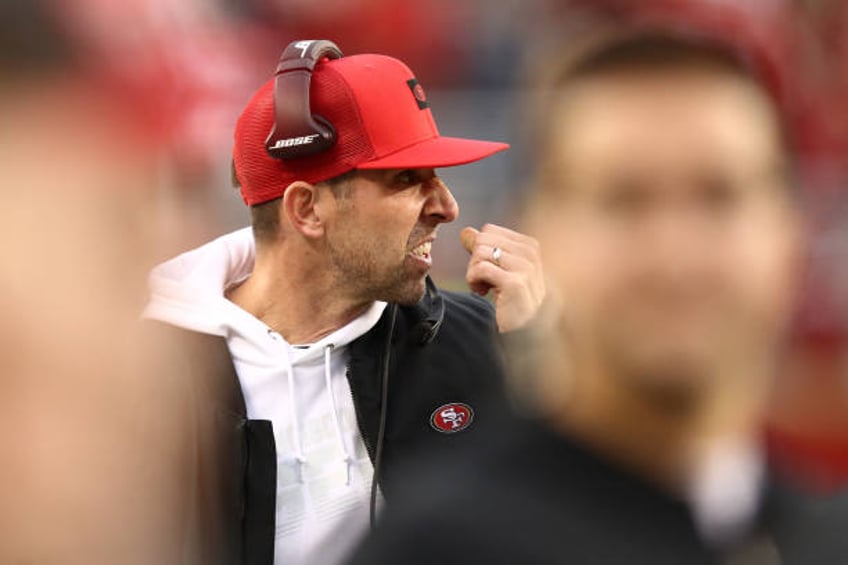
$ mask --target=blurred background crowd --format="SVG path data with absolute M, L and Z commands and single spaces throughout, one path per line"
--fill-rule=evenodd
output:
M 443 134 L 509 141 L 513 149 L 483 163 L 442 172 L 461 206 L 460 221 L 440 232 L 433 275 L 446 287 L 462 288 L 466 256 L 456 238 L 461 226 L 513 222 L 529 179 L 526 87 L 550 50 L 595 26 L 625 21 L 661 22 L 730 39 L 760 63 L 784 108 L 798 153 L 797 180 L 811 235 L 805 264 L 805 281 L 766 432 L 780 464 L 813 487 L 824 491 L 848 485 L 848 4 L 840 0 L 425 0 L 417 2 L 386 0 L 36 0 L 2 0 L 0 27 L 0 153 L 5 174 L 3 185 L 0 343 L 3 391 L 0 402 L 0 498 L 12 501 L 0 515 L 0 531 L 16 520 L 13 494 L 42 492 L 45 504 L 78 478 L 67 476 L 74 457 L 97 460 L 99 453 L 125 453 L 129 459 L 169 431 L 141 425 L 132 446 L 122 434 L 109 435 L 141 404 L 162 394 L 143 387 L 144 361 L 130 329 L 145 299 L 144 273 L 156 262 L 248 222 L 248 213 L 229 180 L 234 121 L 252 92 L 272 74 L 282 48 L 296 38 L 330 38 L 349 54 L 378 51 L 407 61 L 426 89 Z M 84 469 L 94 495 L 111 496 L 100 480 L 117 474 L 112 458 L 94 472 Z M 128 488 L 140 502 L 156 489 L 155 469 Z M 137 390 L 134 402 L 126 402 L 126 389 Z M 123 379 L 106 378 L 118 366 Z M 20 510 L 34 499 L 20 495 Z

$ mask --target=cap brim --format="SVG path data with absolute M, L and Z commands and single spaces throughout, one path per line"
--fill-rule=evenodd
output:
M 435 168 L 457 166 L 477 161 L 509 148 L 508 144 L 502 143 L 450 137 L 438 137 L 423 141 L 395 152 L 387 156 L 358 164 L 356 169 Z

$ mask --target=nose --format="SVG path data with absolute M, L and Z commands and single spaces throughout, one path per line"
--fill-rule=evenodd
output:
M 707 277 L 706 270 L 710 269 L 720 250 L 726 249 L 713 229 L 687 211 L 675 208 L 657 212 L 650 224 L 646 226 L 641 246 L 647 251 L 643 261 L 669 276 L 682 277 Z
M 458 204 L 446 184 L 445 184 L 438 176 L 434 176 L 426 182 L 428 191 L 427 200 L 422 214 L 438 223 L 446 223 L 454 221 L 457 217 L 459 212 Z

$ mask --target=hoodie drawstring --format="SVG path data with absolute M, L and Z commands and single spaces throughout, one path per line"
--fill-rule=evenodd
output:
M 342 453 L 346 476 L 346 485 L 351 485 L 351 476 L 354 460 L 344 440 L 340 416 L 338 410 L 333 386 L 331 366 L 331 356 L 335 344 L 329 344 L 324 347 L 324 372 L 326 389 L 330 399 L 335 430 L 338 443 Z M 297 409 L 294 380 L 294 371 L 288 347 L 284 346 L 283 350 L 286 367 L 289 393 L 289 407 L 293 422 L 293 429 L 297 480 L 299 483 L 303 483 L 302 466 L 307 462 L 303 452 L 302 437 Z
M 303 454 L 302 439 L 300 431 L 299 420 L 297 409 L 297 405 L 295 397 L 293 369 L 287 344 L 283 349 L 287 372 L 287 376 L 289 393 L 289 408 L 292 415 L 293 424 L 294 444 L 296 452 L 295 456 L 297 481 L 303 483 L 302 471 L 302 467 L 306 460 Z
M 352 457 L 347 448 L 342 431 L 341 423 L 336 404 L 331 375 L 331 354 L 334 348 L 334 344 L 328 344 L 324 350 L 324 358 L 325 378 L 326 386 L 330 399 L 337 438 L 338 442 L 343 454 L 343 460 L 346 470 L 346 485 L 350 486 L 351 480 L 351 468 L 354 462 Z

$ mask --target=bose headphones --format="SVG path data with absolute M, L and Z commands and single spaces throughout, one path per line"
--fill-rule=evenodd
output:
M 323 152 L 333 146 L 336 140 L 336 133 L 332 124 L 320 115 L 312 114 L 310 107 L 310 88 L 312 73 L 316 64 L 325 58 L 336 59 L 343 57 L 343 53 L 333 42 L 326 40 L 299 40 L 290 43 L 281 55 L 275 74 L 274 99 L 275 122 L 265 142 L 266 149 L 271 157 L 278 159 L 292 159 Z

